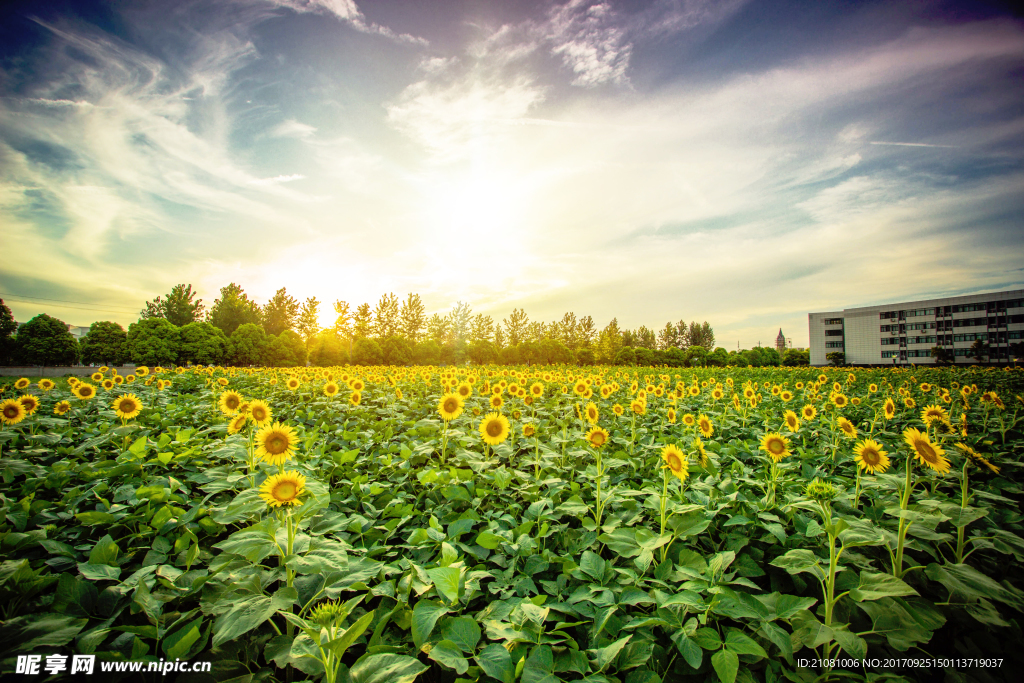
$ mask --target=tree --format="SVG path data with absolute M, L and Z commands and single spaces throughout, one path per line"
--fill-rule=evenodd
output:
M 400 310 L 398 298 L 392 293 L 382 295 L 374 311 L 372 333 L 377 338 L 383 340 L 393 336 L 399 332 L 400 318 Z
M 810 356 L 809 351 L 805 350 L 787 349 L 782 356 L 782 365 L 790 367 L 801 366 L 810 366 Z
M 577 331 L 580 347 L 586 348 L 592 345 L 597 335 L 597 329 L 592 317 L 588 315 L 580 319 Z
M 299 302 L 293 297 L 287 294 L 286 288 L 281 287 L 262 309 L 261 318 L 264 329 L 268 335 L 276 336 L 287 330 L 294 329 L 299 311 Z
M 205 306 L 200 299 L 195 299 L 196 293 L 192 289 L 191 285 L 180 284 L 173 287 L 170 293 L 163 299 L 158 295 L 154 301 L 146 301 L 146 307 L 140 314 L 140 319 L 162 318 L 179 327 L 189 323 L 202 320 L 205 316 Z
M 931 348 L 931 357 L 935 359 L 937 364 L 950 364 L 955 362 L 955 354 L 953 349 L 948 349 L 940 346 L 936 346 Z
M 826 353 L 826 358 L 832 366 L 836 366 L 837 367 L 843 365 L 845 362 L 845 352 L 836 352 Z
M 523 309 L 514 309 L 508 318 L 503 320 L 507 345 L 514 347 L 525 341 L 529 320 Z
M 497 362 L 498 356 L 498 350 L 494 343 L 486 339 L 476 339 L 468 344 L 466 352 L 469 359 L 474 363 L 478 365 L 483 365 Z
M 636 353 L 632 347 L 622 347 L 617 353 L 614 359 L 614 365 L 637 365 L 637 358 Z
M 264 351 L 264 363 L 269 367 L 294 367 L 305 366 L 308 355 L 305 343 L 300 335 L 293 330 L 285 329 L 278 335 L 268 337 L 267 344 Z
M 304 302 L 298 315 L 297 324 L 298 329 L 308 347 L 311 343 L 313 339 L 320 331 L 319 318 L 319 308 L 320 302 L 314 297 L 310 297 Z
M 412 343 L 404 337 L 392 336 L 385 340 L 381 344 L 381 349 L 382 363 L 386 365 L 404 366 L 412 364 L 413 360 L 413 351 L 414 347 Z
M 181 327 L 179 331 L 180 339 L 178 358 L 178 364 L 190 363 L 194 364 L 217 365 L 226 361 L 231 356 L 231 343 L 222 330 L 208 322 L 194 322 Z
M 494 333 L 494 323 L 492 317 L 482 314 L 477 314 L 473 319 L 470 330 L 470 342 L 492 341 Z
M 310 350 L 309 357 L 310 364 L 319 367 L 329 367 L 342 365 L 348 361 L 347 348 L 340 338 L 330 328 L 322 331 L 313 339 Z
M 130 357 L 133 362 L 148 365 L 162 365 L 173 364 L 178 357 L 180 346 L 180 331 L 178 327 L 163 318 L 149 318 L 130 324 L 127 336 L 127 341 Z
M 612 364 L 623 344 L 622 335 L 619 330 L 616 317 L 602 330 L 598 339 L 596 352 L 597 360 L 603 364 Z
M 976 339 L 968 351 L 968 357 L 973 358 L 980 363 L 984 361 L 990 354 L 990 345 L 985 341 L 981 339 Z
M 381 365 L 383 358 L 383 354 L 380 346 L 377 341 L 367 338 L 358 338 L 355 342 L 353 347 L 351 359 L 353 364 L 360 365 Z
M 267 343 L 267 337 L 263 328 L 259 325 L 252 323 L 247 323 L 239 326 L 231 336 L 231 347 L 233 351 L 233 362 L 240 366 L 259 365 L 264 364 L 264 353 Z
M 127 333 L 121 325 L 115 322 L 105 321 L 92 323 L 90 330 L 80 342 L 82 362 L 86 364 L 115 365 L 121 365 L 127 361 L 129 357 L 127 345 Z
M 373 321 L 373 313 L 368 303 L 363 303 L 358 306 L 352 319 L 352 339 L 368 338 L 371 334 Z
M 464 303 L 459 301 L 448 315 L 450 335 L 452 341 L 456 344 L 465 344 L 470 335 L 472 320 L 472 310 L 468 303 Z
M 336 319 L 333 328 L 336 335 L 344 339 L 352 339 L 352 329 L 353 315 L 347 302 L 340 300 L 336 300 L 332 306 L 336 314 Z
M 658 333 L 658 348 L 662 350 L 666 350 L 672 347 L 678 347 L 677 335 L 675 326 L 671 322 L 667 322 L 665 327 Z
M 399 314 L 401 335 L 414 344 L 420 340 L 426 323 L 425 308 L 419 294 L 408 293 L 407 299 L 403 301 Z
M 439 346 L 445 342 L 449 335 L 450 322 L 447 316 L 442 317 L 439 313 L 434 313 L 427 322 L 427 338 L 431 340 Z
M 62 321 L 45 314 L 39 314 L 20 327 L 16 338 L 17 354 L 21 363 L 29 365 L 56 366 L 74 365 L 80 356 L 79 343 L 68 330 L 68 326 Z
M 14 362 L 17 348 L 15 337 L 18 326 L 14 319 L 11 309 L 0 300 L 0 365 L 9 365 Z
M 220 289 L 220 297 L 214 301 L 209 313 L 209 322 L 223 331 L 226 336 L 230 337 L 242 324 L 260 324 L 260 310 L 255 301 L 250 300 L 240 286 L 234 283 L 230 284 Z

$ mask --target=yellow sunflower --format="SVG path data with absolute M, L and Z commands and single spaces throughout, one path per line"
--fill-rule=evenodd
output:
M 688 476 L 688 463 L 682 450 L 674 444 L 669 444 L 664 447 L 661 452 L 662 457 L 666 464 L 662 467 L 670 469 L 671 473 L 682 481 L 685 481 Z
M 57 415 L 63 415 L 67 413 L 71 410 L 71 406 L 70 402 L 66 400 L 62 400 L 54 406 L 54 413 Z
M 140 413 L 143 406 L 141 402 L 137 396 L 133 394 L 125 394 L 115 399 L 112 406 L 118 418 L 125 420 L 131 419 L 135 417 Z
M 949 422 L 949 416 L 946 410 L 942 407 L 938 405 L 928 405 L 922 411 L 921 418 L 926 425 L 931 425 L 932 421 Z
M 760 449 L 765 451 L 772 460 L 777 463 L 790 454 L 789 447 L 789 440 L 785 437 L 778 433 L 767 433 L 761 440 Z
M 34 414 L 39 409 L 39 400 L 34 395 L 26 394 L 21 396 L 17 399 L 23 407 L 28 415 Z
M 289 471 L 266 478 L 260 488 L 260 497 L 271 507 L 289 506 L 301 504 L 299 498 L 304 494 L 305 476 L 295 471 Z
M 226 415 L 231 416 L 238 412 L 243 402 L 243 398 L 237 391 L 229 390 L 222 393 L 219 400 L 219 409 Z
M 941 474 L 948 472 L 950 468 L 949 462 L 944 456 L 946 452 L 937 444 L 932 443 L 927 435 L 914 428 L 907 428 L 903 433 L 905 442 L 911 447 L 918 461 Z
M 277 422 L 259 430 L 255 436 L 255 443 L 258 447 L 256 453 L 258 457 L 272 465 L 281 465 L 290 458 L 294 456 L 295 446 L 298 442 L 298 438 L 293 428 Z
M 7 399 L 0 403 L 0 420 L 7 425 L 14 425 L 20 422 L 26 417 L 27 413 L 21 403 L 15 399 Z
M 585 415 L 587 422 L 593 425 L 597 423 L 599 415 L 597 406 L 593 402 L 589 402 L 585 408 Z
M 509 436 L 510 429 L 509 420 L 503 415 L 495 412 L 486 415 L 480 424 L 479 430 L 483 439 L 486 444 L 493 446 L 500 444 Z
M 438 411 L 443 420 L 447 422 L 457 418 L 463 413 L 463 400 L 459 394 L 446 394 L 441 397 L 438 406 Z
M 851 421 L 844 417 L 838 417 L 837 423 L 843 433 L 846 437 L 852 439 L 857 437 L 857 430 L 855 426 Z
M 800 425 L 799 419 L 795 412 L 791 410 L 787 410 L 784 415 L 784 421 L 790 432 L 795 432 L 799 429 Z
M 606 430 L 599 426 L 595 425 L 586 433 L 585 438 L 590 445 L 594 448 L 599 448 L 603 446 L 608 442 L 609 434 Z
M 697 418 L 698 429 L 704 438 L 709 438 L 713 435 L 714 429 L 712 421 L 706 415 L 702 414 Z
M 883 405 L 883 413 L 886 419 L 891 419 L 895 416 L 896 407 L 894 402 L 891 397 L 887 397 Z
M 261 400 L 251 400 L 248 405 L 248 415 L 255 425 L 259 427 L 264 427 L 271 423 L 272 411 L 268 404 Z
M 872 474 L 877 473 L 884 473 L 888 468 L 891 460 L 887 457 L 887 453 L 883 448 L 881 444 L 871 439 L 866 439 L 855 446 L 854 451 L 856 464 L 863 470 Z

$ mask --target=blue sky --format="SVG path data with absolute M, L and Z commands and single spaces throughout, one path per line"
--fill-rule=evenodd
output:
M 997 3 L 700 1 L 439 2 L 324 0 L 221 0 L 214 2 L 15 2 L 0 9 L 0 293 L 21 320 L 45 311 L 77 325 L 107 318 L 129 324 L 142 303 L 182 282 L 193 283 L 208 304 L 232 280 L 261 302 L 283 285 L 296 297 L 374 303 L 386 292 L 420 292 L 430 312 L 446 312 L 459 300 L 499 320 L 520 306 L 535 320 L 553 321 L 568 311 L 628 327 L 662 327 L 668 320 L 708 320 L 727 349 L 771 342 L 780 326 L 798 347 L 807 343 L 807 312 L 1024 286 L 1024 20 Z

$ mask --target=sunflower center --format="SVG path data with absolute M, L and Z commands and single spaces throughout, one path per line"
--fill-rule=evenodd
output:
M 937 455 L 931 444 L 923 440 L 919 440 L 915 442 L 914 447 L 918 454 L 927 462 L 933 463 L 938 461 Z
M 285 482 L 281 482 L 276 485 L 273 492 L 274 497 L 282 501 L 288 501 L 294 499 L 296 495 L 296 487 L 294 483 L 286 480 Z
M 496 420 L 493 420 L 487 423 L 486 430 L 488 436 L 493 437 L 498 437 L 502 432 L 502 426 L 500 422 Z

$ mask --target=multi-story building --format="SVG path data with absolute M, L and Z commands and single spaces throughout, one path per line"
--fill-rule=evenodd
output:
M 829 352 L 838 351 L 845 353 L 845 363 L 853 365 L 928 364 L 937 362 L 932 356 L 932 348 L 937 346 L 952 351 L 955 362 L 968 364 L 978 362 L 968 355 L 975 342 L 981 340 L 989 345 L 988 361 L 993 362 L 1007 362 L 1011 360 L 1010 346 L 1021 341 L 1024 324 L 1024 289 L 1001 292 L 880 305 L 809 314 L 810 358 L 811 365 L 826 365 Z

